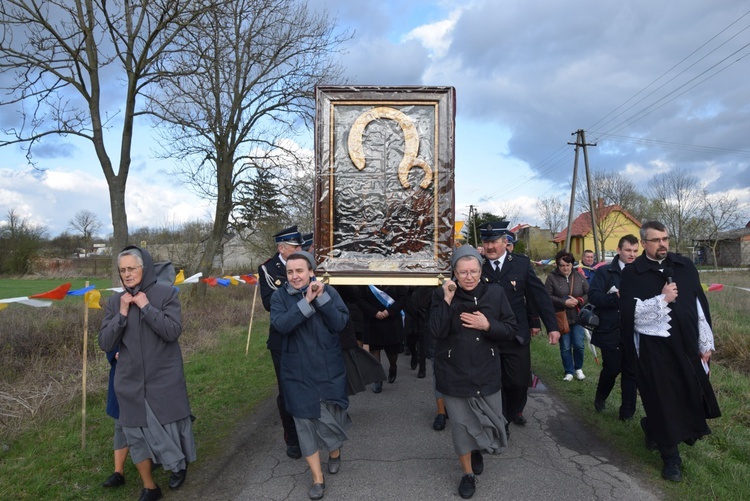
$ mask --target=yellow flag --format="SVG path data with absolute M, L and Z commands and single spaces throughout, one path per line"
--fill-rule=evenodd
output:
M 238 279 L 232 276 L 224 276 L 223 278 L 229 280 L 231 285 L 239 285 L 239 283 Z
M 175 279 L 174 285 L 178 285 L 184 282 L 185 279 L 184 274 L 184 270 L 181 269 L 177 275 Z
M 102 309 L 99 302 L 101 298 L 101 294 L 99 290 L 94 289 L 90 291 L 86 292 L 84 297 L 86 303 L 90 309 Z
M 0 303 L 0 311 L 6 308 L 8 305 L 4 303 Z

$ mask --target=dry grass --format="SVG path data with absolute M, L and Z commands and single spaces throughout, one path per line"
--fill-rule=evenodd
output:
M 83 316 L 80 299 L 69 298 L 48 308 L 35 308 L 15 305 L 0 314 L 0 439 L 9 441 L 31 427 L 40 419 L 44 419 L 81 398 L 83 338 Z M 204 350 L 215 346 L 218 332 L 248 324 L 253 288 L 248 286 L 209 289 L 205 298 L 198 298 L 190 295 L 190 286 L 183 286 L 181 293 L 183 316 L 183 333 L 180 342 L 186 360 L 194 352 Z M 97 333 L 103 317 L 103 310 L 90 310 L 87 350 L 87 393 L 103 392 L 106 388 L 109 365 L 97 342 Z M 258 300 L 255 311 L 260 319 L 267 314 Z

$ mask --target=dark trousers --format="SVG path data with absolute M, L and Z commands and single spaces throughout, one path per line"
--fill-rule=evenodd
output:
M 531 377 L 530 348 L 529 344 L 523 345 L 513 341 L 500 343 L 499 347 L 502 367 L 502 386 L 503 414 L 509 422 L 524 410 L 527 400 L 527 393 Z
M 284 432 L 284 440 L 287 445 L 299 445 L 299 442 L 293 416 L 287 412 L 285 407 L 283 391 L 280 378 L 280 371 L 281 351 L 274 350 L 270 350 L 276 376 L 279 393 L 277 397 L 277 405 Z
M 416 358 L 420 367 L 424 367 L 426 362 L 427 352 L 425 337 L 425 335 L 421 333 L 411 333 L 407 335 L 406 342 L 408 347 L 412 354 L 412 358 Z
M 595 400 L 603 402 L 607 399 L 613 389 L 618 375 L 621 375 L 621 405 L 619 411 L 619 417 L 622 419 L 629 419 L 634 415 L 636 406 L 637 390 L 635 375 L 632 364 L 628 363 L 625 351 L 621 345 L 616 348 L 601 348 L 602 356 L 602 368 L 597 386 Z

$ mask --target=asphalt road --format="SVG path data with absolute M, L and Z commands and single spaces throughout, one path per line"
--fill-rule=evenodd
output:
M 341 471 L 335 475 L 326 474 L 327 453 L 321 453 L 326 483 L 325 500 L 460 500 L 457 491 L 462 472 L 452 446 L 449 420 L 445 430 L 437 432 L 432 429 L 435 406 L 430 365 L 427 378 L 418 379 L 415 371 L 409 370 L 408 358 L 402 355 L 399 360 L 399 376 L 394 384 L 384 383 L 383 393 L 363 392 L 350 398 L 349 412 L 353 422 L 349 440 L 343 448 Z M 586 430 L 541 383 L 531 391 L 525 414 L 529 423 L 523 427 L 511 425 L 510 445 L 503 453 L 493 456 L 485 455 L 485 471 L 478 477 L 476 493 L 472 499 L 553 500 L 657 500 L 665 496 L 637 467 L 624 461 L 611 449 Z M 305 459 L 293 460 L 286 456 L 275 400 L 271 397 L 240 425 L 220 458 L 203 457 L 198 443 L 198 461 L 189 469 L 187 481 L 179 491 L 164 491 L 164 501 L 243 500 L 306 500 L 311 478 Z

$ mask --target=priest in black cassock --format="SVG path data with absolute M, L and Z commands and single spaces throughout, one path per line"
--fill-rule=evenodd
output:
M 701 286 L 697 270 L 690 260 L 669 251 L 669 237 L 666 227 L 657 221 L 650 221 L 641 226 L 640 233 L 644 253 L 622 271 L 620 294 L 622 337 L 635 365 L 636 377 L 646 416 L 641 422 L 648 448 L 658 448 L 664 463 L 661 475 L 668 480 L 678 482 L 682 478 L 680 457 L 678 446 L 681 442 L 691 445 L 711 432 L 706 420 L 721 415 L 709 378 L 709 361 L 714 348 L 714 343 L 708 302 Z

